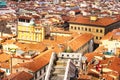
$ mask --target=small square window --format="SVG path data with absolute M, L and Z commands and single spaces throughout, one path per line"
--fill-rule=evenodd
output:
M 73 28 L 76 30 L 76 27 Z
M 96 36 L 96 39 L 98 39 L 98 36 Z
M 99 38 L 102 39 L 102 37 Z
M 41 75 L 41 69 L 39 72 L 39 75 Z
M 69 55 L 66 56 L 69 57 Z
M 91 28 L 89 28 L 90 33 L 91 32 Z
M 87 31 L 87 28 L 85 28 L 85 31 Z
M 96 32 L 98 32 L 98 29 L 96 29 Z
M 101 33 L 104 31 L 101 29 L 100 32 Z

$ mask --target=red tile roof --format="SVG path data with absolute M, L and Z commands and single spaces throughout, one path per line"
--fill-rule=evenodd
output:
M 33 18 L 30 16 L 19 16 L 19 19 L 26 19 L 31 20 Z
M 114 30 L 106 34 L 101 40 L 112 40 L 110 39 L 120 40 L 120 28 L 116 29 L 114 29 Z
M 110 65 L 107 67 L 119 73 L 120 75 L 120 58 L 116 57 L 113 57 L 108 60 L 111 60 L 111 65 Z
M 10 63 L 8 62 L 3 62 L 5 63 L 0 63 L 0 67 L 5 69 L 9 69 L 10 67 Z
M 4 80 L 29 80 L 33 78 L 34 77 L 30 74 L 24 71 L 16 73 L 14 73 L 9 75 L 7 78 L 3 79 Z
M 6 54 L 7 53 L 4 53 L 0 54 L 0 62 L 5 62 L 10 59 L 10 55 Z
M 103 36 L 101 40 L 110 40 L 112 37 L 113 34 L 114 33 L 110 32 L 108 33 L 104 36 Z
M 68 46 L 71 47 L 72 50 L 75 51 L 77 50 L 85 44 L 94 37 L 92 34 L 84 33 L 86 34 L 82 34 L 74 38 L 70 41 L 68 42 Z
M 103 68 L 106 68 L 112 70 L 111 72 L 104 72 L 103 74 L 105 75 L 103 77 L 106 78 L 107 80 L 111 80 L 112 77 L 110 78 L 110 75 L 118 76 L 120 74 L 120 58 L 114 56 L 110 58 L 105 58 L 105 59 L 100 60 L 101 62 L 100 63 L 101 65 L 103 65 Z M 84 55 L 87 57 L 87 61 L 90 62 L 94 58 L 94 56 L 101 56 L 102 58 L 103 54 L 100 53 L 88 53 Z M 88 66 L 88 74 L 93 73 L 93 74 L 97 74 L 91 71 L 91 69 L 94 69 L 94 66 L 96 66 L 94 64 L 91 64 Z M 98 75 L 98 74 L 97 75 Z
M 118 21 L 120 21 L 120 18 L 116 19 L 113 19 L 110 17 L 97 18 L 97 20 L 95 21 L 91 21 L 89 16 L 83 16 L 79 15 L 81 16 L 77 16 L 75 17 L 70 19 L 69 23 L 76 23 L 86 25 L 92 25 L 105 27 Z
M 42 52 L 47 48 L 45 44 L 43 43 L 38 43 L 34 44 L 30 43 L 24 43 L 16 42 L 16 44 L 14 45 L 16 45 L 22 49 L 22 50 L 26 51 L 30 50 L 34 50 Z
M 95 56 L 103 56 L 103 54 L 94 52 L 90 53 L 85 54 L 85 57 L 87 57 L 87 61 L 90 62 L 94 57 Z
M 36 57 L 33 61 L 24 63 L 22 63 L 13 67 L 13 68 L 17 68 L 22 67 L 32 70 L 34 72 L 35 72 L 49 63 L 50 58 L 53 51 L 54 50 L 47 50 L 47 51 L 40 55 Z

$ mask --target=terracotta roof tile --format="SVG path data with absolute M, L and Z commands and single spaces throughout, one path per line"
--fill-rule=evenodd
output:
M 5 62 L 9 60 L 10 59 L 10 55 L 6 54 L 7 53 L 3 53 L 1 54 L 0 55 L 0 62 Z
M 9 69 L 10 67 L 10 63 L 8 62 L 3 62 L 5 63 L 0 63 L 0 67 L 2 68 Z
M 107 33 L 104 37 L 103 36 L 101 40 L 107 40 L 105 39 L 110 40 L 113 34 L 114 33 L 111 32 Z
M 82 34 L 72 39 L 72 40 L 68 42 L 68 46 L 72 48 L 73 50 L 74 51 L 75 51 L 86 43 L 91 39 L 93 38 L 93 35 L 92 34 L 84 33 L 86 34 Z
M 62 16 L 62 18 L 64 21 L 68 21 L 73 17 L 67 16 Z
M 118 19 L 113 19 L 110 17 L 97 18 L 97 20 L 95 21 L 91 21 L 89 16 L 85 16 L 87 17 L 83 16 L 79 15 L 81 16 L 77 16 L 75 17 L 70 19 L 69 23 L 77 23 L 81 24 L 90 25 L 101 26 L 105 27 L 120 20 L 120 18 Z
M 114 30 L 108 33 L 103 37 L 102 38 L 101 40 L 112 40 L 110 39 L 120 40 L 120 28 L 116 29 L 114 29 Z
M 34 50 L 42 52 L 46 49 L 46 47 L 44 43 L 38 43 L 34 44 L 30 43 L 22 43 L 18 42 L 15 44 L 23 50 L 26 51 L 30 50 Z M 32 47 L 31 48 L 31 46 L 32 46 Z
M 112 57 L 111 59 L 110 57 L 111 63 L 112 64 L 107 67 L 113 70 L 116 71 L 120 74 L 120 58 L 116 57 Z
M 52 50 L 47 50 L 47 51 L 40 55 L 36 57 L 33 61 L 19 64 L 19 65 L 14 66 L 14 68 L 24 67 L 25 68 L 32 70 L 34 72 L 38 70 L 48 64 L 52 53 L 54 51 Z
M 29 80 L 33 78 L 34 77 L 30 74 L 24 71 L 16 73 L 14 73 L 9 75 L 6 79 L 7 80 Z
M 120 65 L 120 58 L 114 56 L 110 58 L 107 58 L 100 60 L 100 64 L 104 66 L 102 67 L 105 68 L 112 70 L 113 71 L 107 72 L 103 72 L 103 76 L 101 76 L 108 80 L 112 80 L 114 78 L 109 75 L 111 75 L 117 77 L 119 76 L 120 72 L 120 67 L 119 69 Z M 103 54 L 99 53 L 88 53 L 84 55 L 87 57 L 87 61 L 90 62 L 94 57 L 95 56 L 103 56 Z M 88 74 L 96 74 L 96 76 L 100 76 L 96 73 L 91 71 L 92 68 L 93 70 L 95 65 L 93 64 L 89 64 L 88 67 Z
M 103 56 L 103 54 L 94 52 L 90 53 L 85 54 L 85 55 L 87 58 L 88 63 L 90 61 L 95 57 L 93 56 Z
M 86 75 L 78 75 L 81 77 L 78 77 L 78 80 L 91 80 L 92 78 L 92 76 Z

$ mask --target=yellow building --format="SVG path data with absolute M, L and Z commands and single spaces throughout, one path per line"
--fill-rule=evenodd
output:
M 120 19 L 115 18 L 117 19 L 115 19 L 110 17 L 107 17 L 99 18 L 95 16 L 83 16 L 79 15 L 81 16 L 77 16 L 73 18 L 69 21 L 69 30 L 72 31 L 82 33 L 92 33 L 94 36 L 94 40 L 96 44 L 98 41 L 99 40 L 106 34 L 110 31 L 111 31 L 116 28 L 120 28 L 119 27 L 120 20 L 119 22 Z
M 18 38 L 16 38 L 20 41 L 36 42 L 41 42 L 44 38 L 45 34 L 44 27 L 40 27 L 40 26 L 35 24 L 35 18 L 34 18 L 31 16 L 21 16 L 19 17 L 18 26 Z

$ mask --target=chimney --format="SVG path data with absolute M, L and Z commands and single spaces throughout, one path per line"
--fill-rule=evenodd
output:
M 97 16 L 90 16 L 90 21 L 96 21 L 97 20 Z

